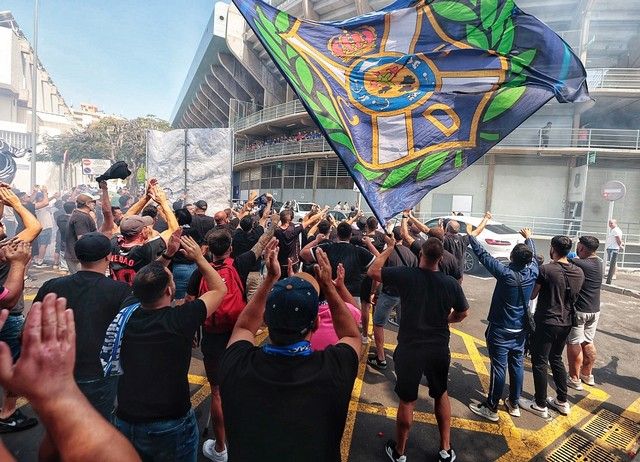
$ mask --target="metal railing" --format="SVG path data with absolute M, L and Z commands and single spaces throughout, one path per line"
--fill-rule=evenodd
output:
M 13 147 L 19 149 L 23 149 L 27 148 L 31 146 L 30 134 L 21 133 L 2 130 L 0 130 L 0 138 Z
M 248 116 L 237 121 L 234 126 L 235 131 L 239 131 L 258 124 L 278 119 L 290 115 L 306 113 L 305 108 L 299 100 L 294 100 L 289 102 L 274 106 L 269 107 Z
M 540 129 L 532 128 L 518 128 L 497 145 L 535 148 L 539 149 L 577 147 L 585 150 L 606 148 L 613 149 L 640 150 L 640 130 L 586 129 L 574 129 L 552 128 L 544 132 Z M 260 159 L 314 152 L 332 152 L 331 148 L 324 138 L 272 144 L 264 146 L 254 150 L 244 150 L 240 149 L 235 152 L 234 164 Z
M 640 69 L 630 68 L 590 68 L 587 73 L 587 83 L 590 90 L 599 89 L 640 89 Z
M 619 251 L 617 259 L 617 266 L 624 269 L 640 269 L 640 235 L 636 234 L 631 234 L 627 235 L 623 234 L 623 240 L 624 246 Z M 602 232 L 579 232 L 577 237 L 588 234 L 594 236 L 599 239 L 601 244 L 598 253 L 603 260 L 607 260 L 607 256 L 605 246 L 606 238 L 606 234 Z

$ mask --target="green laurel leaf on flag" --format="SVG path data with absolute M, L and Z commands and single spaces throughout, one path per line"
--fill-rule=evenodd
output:
M 304 60 L 299 56 L 295 61 L 295 66 L 298 77 L 302 83 L 304 88 L 307 93 L 311 93 L 313 89 L 314 81 L 313 76 L 309 67 Z
M 497 91 L 483 117 L 483 122 L 487 122 L 499 116 L 512 107 L 513 107 L 526 90 L 525 86 L 518 86 L 520 87 L 504 88 Z
M 284 62 L 288 61 L 288 60 L 282 51 L 280 47 L 281 39 L 278 37 L 279 42 L 275 40 L 271 35 L 260 23 L 256 22 L 255 24 L 263 39 L 268 47 L 280 60 Z
M 502 35 L 504 28 L 504 22 L 497 22 L 492 26 L 491 31 L 491 44 L 492 48 L 495 48 L 499 41 Z
M 266 16 L 262 11 L 261 7 L 256 7 L 256 11 L 260 20 L 260 23 L 256 22 L 257 27 L 259 24 L 262 28 L 261 34 L 264 36 L 268 36 L 275 42 L 279 45 L 283 42 L 277 31 L 274 25 Z M 265 35 L 263 31 L 267 33 Z
M 454 167 L 457 168 L 462 168 L 463 166 L 463 151 L 460 150 L 455 152 Z
M 498 4 L 498 0 L 481 0 L 480 7 L 480 15 L 482 23 L 484 29 L 489 30 L 493 24 L 496 18 L 497 14 Z
M 467 42 L 474 46 L 478 48 L 485 49 L 485 50 L 489 49 L 489 44 L 486 36 L 483 31 L 476 27 L 469 25 L 466 27 L 467 33 Z
M 422 181 L 433 175 L 437 171 L 440 169 L 446 160 L 449 153 L 449 151 L 440 152 L 428 155 L 428 157 L 422 161 L 416 177 L 417 181 Z
M 356 152 L 352 142 L 351 138 L 343 132 L 340 131 L 338 132 L 329 133 L 329 138 L 333 141 L 342 145 L 348 149 L 352 152 Z
M 342 126 L 331 119 L 328 118 L 316 112 L 315 116 L 317 117 L 318 121 L 322 126 L 324 128 L 327 130 L 342 130 Z
M 319 92 L 318 91 L 317 96 L 319 101 L 326 111 L 330 117 L 334 119 L 334 121 L 339 122 L 340 119 L 333 104 L 329 98 L 325 95 Z
M 285 12 L 281 11 L 276 15 L 275 20 L 275 26 L 279 32 L 286 32 L 289 28 L 289 18 L 288 16 Z
M 514 74 L 519 74 L 522 72 L 523 68 L 529 66 L 533 61 L 537 52 L 537 49 L 531 49 L 521 53 L 517 55 L 512 56 L 510 63 L 511 67 L 511 72 Z
M 485 132 L 481 132 L 479 136 L 480 136 L 481 139 L 488 141 L 497 141 L 501 138 L 500 137 L 498 133 Z
M 289 45 L 287 45 L 285 51 L 286 49 L 286 52 L 287 58 L 291 59 L 295 57 L 299 56 L 297 52 Z
M 472 9 L 465 5 L 456 1 L 439 1 L 431 4 L 432 7 L 438 15 L 450 20 L 458 22 L 464 22 L 476 20 L 478 19 L 476 14 Z
M 513 21 L 510 17 L 506 22 L 505 26 L 500 42 L 498 46 L 497 51 L 502 54 L 507 54 L 511 52 L 513 46 L 515 31 Z
M 354 166 L 354 170 L 355 170 L 359 172 L 369 181 L 371 181 L 379 177 L 384 173 L 382 172 L 376 172 L 368 169 L 361 164 L 357 162 Z
M 390 189 L 397 186 L 410 176 L 409 175 L 416 169 L 421 160 L 416 160 L 401 167 L 392 170 L 385 180 L 382 185 L 382 189 Z

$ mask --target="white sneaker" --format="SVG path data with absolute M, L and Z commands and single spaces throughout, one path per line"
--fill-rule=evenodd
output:
M 365 345 L 370 343 L 370 340 L 368 336 L 361 335 L 361 343 Z
M 580 375 L 581 381 L 590 386 L 595 386 L 594 376 L 592 375 Z
M 520 403 L 521 408 L 535 414 L 544 419 L 548 419 L 549 416 L 547 407 L 541 407 L 536 404 L 535 401 L 521 398 Z
M 567 379 L 567 386 L 574 389 L 578 391 L 582 391 L 585 389 L 582 387 L 582 383 L 580 379 L 578 379 L 574 380 L 570 375 Z
M 506 398 L 504 401 L 504 403 L 510 415 L 516 417 L 520 417 L 521 415 L 519 404 L 512 403 L 510 399 Z
M 570 410 L 570 406 L 568 402 L 561 403 L 555 398 L 548 397 L 547 400 L 547 405 L 552 408 L 559 412 L 560 414 L 565 415 L 565 416 L 569 414 Z
M 470 410 L 476 414 L 484 418 L 493 422 L 497 422 L 499 419 L 498 413 L 489 408 L 487 404 L 483 402 L 479 404 L 469 404 Z
M 202 450 L 205 457 L 215 462 L 228 462 L 228 457 L 226 445 L 223 450 L 224 451 L 218 452 L 215 449 L 216 439 L 207 439 L 203 444 Z

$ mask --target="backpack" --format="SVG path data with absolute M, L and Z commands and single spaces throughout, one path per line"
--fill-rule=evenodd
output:
M 210 333 L 223 333 L 230 332 L 234 327 L 240 314 L 247 304 L 244 298 L 244 288 L 238 272 L 233 264 L 234 260 L 231 258 L 227 258 L 221 263 L 211 263 L 212 267 L 217 271 L 225 283 L 227 288 L 227 292 L 217 310 L 211 316 L 207 317 L 204 323 L 204 331 Z M 201 280 L 199 288 L 199 295 L 203 294 L 209 290 L 206 282 L 203 276 Z

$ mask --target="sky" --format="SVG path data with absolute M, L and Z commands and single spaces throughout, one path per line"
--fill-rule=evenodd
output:
M 129 118 L 153 114 L 168 121 L 213 8 L 214 0 L 109 0 L 40 0 L 38 50 L 39 58 L 68 105 L 79 107 L 80 103 L 91 103 L 107 113 L 122 115 Z M 19 26 L 31 42 L 33 37 L 34 0 L 0 0 L 0 11 L 8 10 L 12 12 Z

